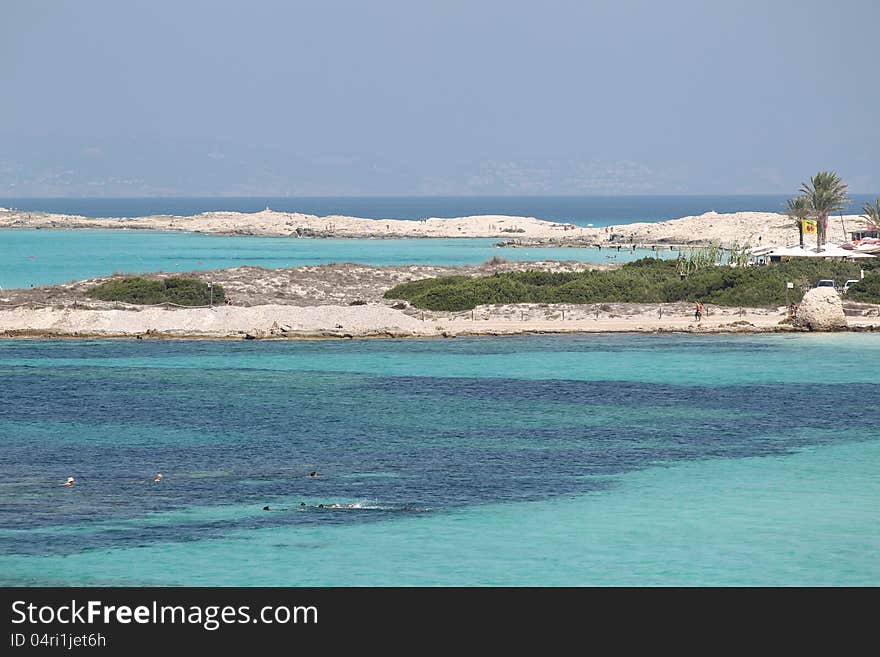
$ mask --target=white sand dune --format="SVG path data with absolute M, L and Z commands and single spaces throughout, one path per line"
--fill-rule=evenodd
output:
M 531 217 L 517 217 L 488 215 L 454 218 L 427 218 L 421 221 L 393 219 L 370 219 L 342 216 L 320 217 L 306 214 L 278 212 L 269 210 L 253 213 L 223 212 L 211 212 L 190 216 L 168 216 L 164 215 L 130 218 L 90 218 L 74 215 L 0 210 L 0 228 L 86 228 L 171 230 L 223 234 L 239 234 L 302 237 L 349 237 L 372 238 L 431 237 L 500 237 L 517 236 L 543 238 L 572 233 L 582 234 L 585 229 L 561 223 L 544 221 Z
M 269 210 L 253 213 L 211 212 L 185 217 L 164 215 L 130 218 L 90 218 L 72 215 L 16 211 L 0 209 L 0 228 L 84 228 L 188 231 L 215 234 L 232 234 L 297 237 L 378 238 L 422 238 L 487 237 L 538 243 L 569 244 L 656 244 L 695 245 L 717 243 L 727 246 L 737 243 L 754 246 L 772 244 L 790 245 L 797 243 L 797 230 L 793 222 L 781 214 L 753 212 L 721 214 L 712 212 L 668 221 L 624 224 L 607 228 L 587 228 L 564 222 L 543 221 L 533 217 L 487 215 L 452 218 L 427 218 L 421 221 L 390 219 L 369 219 L 341 216 L 320 217 L 306 214 L 278 212 Z M 829 242 L 840 242 L 849 237 L 844 233 L 866 226 L 865 220 L 855 215 L 833 217 L 829 222 Z

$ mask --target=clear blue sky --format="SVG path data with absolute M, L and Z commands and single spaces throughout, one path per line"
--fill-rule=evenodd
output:
M 440 194 L 751 193 L 795 192 L 801 181 L 823 168 L 837 169 L 855 192 L 880 192 L 880 93 L 877 46 L 880 4 L 877 0 L 801 1 L 764 0 L 690 1 L 618 0 L 517 2 L 513 0 L 227 1 L 3 0 L 0 11 L 0 196 L 52 195 L 253 194 Z

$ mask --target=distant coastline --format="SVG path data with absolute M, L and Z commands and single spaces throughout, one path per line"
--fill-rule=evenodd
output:
M 662 221 L 709 212 L 730 213 L 747 211 L 764 212 L 784 212 L 787 196 L 780 194 L 637 194 L 633 195 L 523 195 L 435 196 L 322 196 L 318 197 L 270 196 L 248 197 L 224 196 L 188 197 L 182 196 L 160 197 L 0 197 L 0 207 L 15 208 L 24 211 L 76 215 L 93 218 L 108 217 L 133 217 L 163 215 L 187 216 L 218 211 L 253 213 L 269 208 L 278 212 L 310 214 L 317 216 L 353 216 L 376 219 L 420 220 L 429 217 L 453 217 L 487 215 L 530 216 L 544 220 L 599 227 L 626 223 Z M 856 210 L 880 194 L 852 194 L 852 209 Z
M 734 246 L 791 245 L 797 242 L 797 228 L 787 216 L 775 213 L 745 212 L 722 214 L 712 212 L 660 222 L 642 222 L 590 228 L 568 223 L 502 215 L 485 215 L 451 218 L 429 218 L 419 221 L 338 216 L 320 216 L 267 210 L 253 213 L 211 212 L 189 216 L 161 215 L 127 218 L 89 218 L 85 216 L 21 211 L 2 208 L 0 212 L 0 229 L 116 229 L 178 231 L 222 235 L 247 235 L 301 238 L 342 238 L 365 239 L 400 238 L 497 238 L 504 246 L 572 246 L 689 247 L 716 244 L 726 247 Z M 867 223 L 857 215 L 846 215 L 829 222 L 828 240 L 833 243 L 849 240 L 847 232 L 865 227 Z
M 0 197 L 0 207 L 15 208 L 23 211 L 75 215 L 93 218 L 107 217 L 186 216 L 218 211 L 252 213 L 269 208 L 278 212 L 310 214 L 317 216 L 353 216 L 375 219 L 390 218 L 415 221 L 430 217 L 453 217 L 487 215 L 529 216 L 548 221 L 571 223 L 585 227 L 663 221 L 713 211 L 724 214 L 749 211 L 774 213 L 784 212 L 788 194 L 619 194 L 615 195 L 542 195 L 414 196 L 280 196 L 240 197 L 236 196 L 172 197 Z M 875 194 L 852 194 L 852 213 L 879 195 Z

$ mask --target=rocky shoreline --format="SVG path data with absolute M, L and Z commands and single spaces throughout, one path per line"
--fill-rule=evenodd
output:
M 744 322 L 742 327 L 733 323 L 727 326 L 709 327 L 674 327 L 670 326 L 611 328 L 600 325 L 592 327 L 569 327 L 521 328 L 505 330 L 495 329 L 477 329 L 456 331 L 406 332 L 391 330 L 362 331 L 354 333 L 324 330 L 316 331 L 293 331 L 280 334 L 260 330 L 242 331 L 229 334 L 193 333 L 185 331 L 159 332 L 149 330 L 145 332 L 96 332 L 24 329 L 16 330 L 0 330 L 0 339 L 24 340 L 28 339 L 39 340 L 132 340 L 176 340 L 187 341 L 200 340 L 223 341 L 258 340 L 290 341 L 371 339 L 452 339 L 460 337 L 486 337 L 579 334 L 695 334 L 699 335 L 720 334 L 776 334 L 809 333 L 809 329 L 789 326 L 759 327 Z M 880 333 L 880 322 L 876 324 L 852 326 L 841 329 L 834 329 L 833 333 Z
M 546 221 L 535 218 L 489 215 L 452 218 L 427 218 L 417 221 L 394 219 L 370 219 L 340 216 L 321 217 L 298 213 L 276 212 L 268 209 L 257 213 L 213 212 L 190 216 L 159 215 L 129 218 L 89 218 L 83 216 L 22 211 L 0 208 L 0 229 L 103 229 L 179 231 L 223 235 L 268 236 L 302 239 L 345 238 L 357 239 L 444 238 L 495 238 L 508 247 L 534 247 L 551 246 L 590 247 L 687 248 L 715 244 L 728 248 L 735 246 L 792 245 L 798 242 L 798 232 L 794 222 L 783 214 L 751 212 L 721 214 L 713 212 L 660 222 L 642 222 L 595 228 L 578 226 L 573 223 Z M 849 240 L 848 232 L 861 229 L 867 225 L 864 219 L 854 214 L 829 220 L 828 242 L 835 243 Z

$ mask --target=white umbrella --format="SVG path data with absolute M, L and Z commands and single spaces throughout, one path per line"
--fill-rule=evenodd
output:
M 853 258 L 864 257 L 870 254 L 857 253 L 852 250 L 844 249 L 836 245 L 826 244 L 824 250 L 819 253 L 827 257 L 836 257 Z
M 819 251 L 809 248 L 803 249 L 799 246 L 791 247 L 782 247 L 776 248 L 764 255 L 768 256 L 805 257 L 820 257 L 827 258 L 831 257 L 852 258 L 873 257 L 868 254 L 860 253 L 855 253 L 854 251 L 843 249 L 836 245 L 826 244 L 823 250 Z

